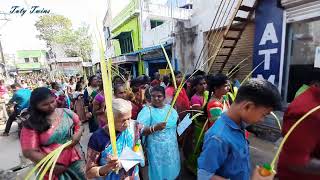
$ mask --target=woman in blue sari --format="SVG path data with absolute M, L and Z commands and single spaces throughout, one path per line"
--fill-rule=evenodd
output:
M 138 165 L 135 166 L 127 172 L 123 169 L 120 168 L 120 164 L 117 157 L 112 156 L 112 150 L 108 127 L 107 125 L 104 127 L 99 129 L 93 133 L 90 139 L 88 144 L 86 172 L 87 178 L 92 179 L 92 178 L 110 180 L 130 179 L 135 180 L 139 179 Z M 140 130 L 139 125 L 135 121 L 131 120 L 131 111 L 132 107 L 130 102 L 123 99 L 114 99 L 112 103 L 113 113 L 114 113 L 116 136 L 116 142 L 117 146 L 118 156 L 119 157 L 124 149 L 127 148 L 134 150 L 136 145 L 140 142 Z M 115 172 L 115 169 L 120 169 L 118 173 Z
M 151 89 L 151 106 L 145 106 L 138 115 L 137 121 L 144 125 L 142 132 L 146 139 L 146 148 L 149 165 L 148 170 L 149 180 L 173 180 L 177 178 L 179 174 L 180 170 L 180 157 L 178 147 L 178 143 L 176 133 L 176 129 L 177 125 L 178 115 L 175 109 L 172 109 L 171 113 L 168 118 L 167 122 L 164 122 L 167 114 L 170 109 L 170 105 L 164 103 L 165 97 L 165 91 L 163 87 L 158 86 Z

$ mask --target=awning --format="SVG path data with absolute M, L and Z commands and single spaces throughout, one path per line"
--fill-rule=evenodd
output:
M 82 66 L 85 67 L 92 67 L 93 63 L 92 65 L 92 62 L 82 62 Z
M 80 57 L 61 57 L 59 58 L 51 59 L 47 62 L 50 64 L 57 63 L 64 63 L 79 62 L 83 62 L 82 58 Z
M 143 54 L 154 51 L 154 50 L 161 49 L 161 45 L 158 45 L 149 47 L 133 52 L 125 54 L 127 56 L 134 56 L 140 53 L 141 54 Z M 165 49 L 168 49 L 168 47 L 172 46 L 172 43 L 168 43 L 163 45 Z
M 129 56 L 123 55 L 121 56 L 113 57 L 112 59 L 112 63 L 117 64 L 130 63 L 134 62 L 138 62 L 138 58 L 135 56 Z

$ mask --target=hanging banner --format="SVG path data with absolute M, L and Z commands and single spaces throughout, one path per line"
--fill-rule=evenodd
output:
M 283 26 L 284 21 L 283 16 L 283 9 L 279 7 L 278 0 L 266 0 L 264 1 L 259 1 L 256 11 L 255 18 L 255 34 L 254 45 L 253 64 L 253 68 L 256 68 L 260 63 L 261 65 L 253 72 L 252 76 L 254 77 L 266 79 L 278 87 L 280 91 L 282 78 L 283 65 L 281 55 L 282 57 L 282 51 L 284 31 Z

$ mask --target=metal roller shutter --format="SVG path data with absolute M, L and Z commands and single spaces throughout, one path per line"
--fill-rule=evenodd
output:
M 306 3 L 292 7 L 288 8 L 286 8 L 286 19 L 287 23 L 295 22 L 313 18 L 320 17 L 320 1 L 318 0 L 317 0 L 313 2 Z
M 252 56 L 253 52 L 254 40 L 255 24 L 251 21 L 246 27 L 244 31 L 233 52 L 223 71 L 224 74 L 227 74 L 229 69 L 233 66 L 236 65 L 243 60 L 248 57 L 248 60 L 239 66 L 241 69 L 238 74 L 238 76 L 239 80 L 243 80 L 252 70 Z M 206 59 L 212 56 L 214 52 L 214 47 L 210 46 L 215 43 L 210 39 L 207 40 L 210 42 L 208 49 L 209 48 L 208 54 Z M 215 64 L 213 64 L 212 71 L 209 73 L 217 73 L 220 68 L 220 66 L 215 66 Z

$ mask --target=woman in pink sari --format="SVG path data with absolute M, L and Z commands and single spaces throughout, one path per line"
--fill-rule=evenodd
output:
M 68 109 L 62 108 L 56 108 L 57 106 L 55 98 L 49 89 L 42 87 L 34 90 L 31 95 L 29 112 L 31 117 L 25 122 L 21 132 L 21 136 L 20 138 L 23 155 L 35 163 L 37 163 L 42 160 L 45 156 L 63 144 L 72 139 L 72 144 L 62 151 L 54 168 L 53 180 L 80 180 L 85 179 L 85 175 L 83 169 L 82 170 L 83 163 L 78 152 L 74 146 L 79 142 L 82 132 L 81 123 L 77 115 Z M 48 173 L 44 178 L 48 180 Z

